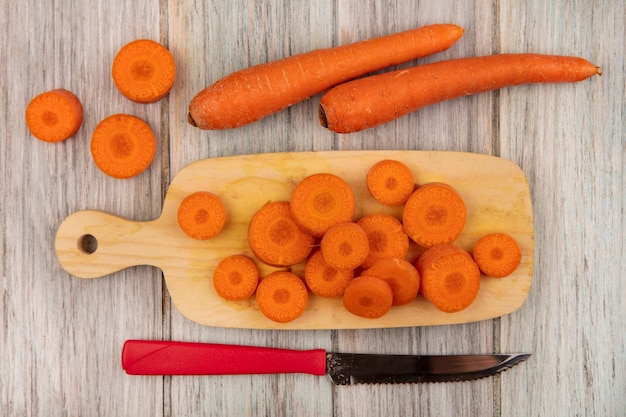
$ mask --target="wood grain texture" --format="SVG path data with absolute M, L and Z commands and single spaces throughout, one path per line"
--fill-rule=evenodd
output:
M 625 304 L 626 286 L 623 279 L 626 269 L 624 212 L 626 205 L 624 182 L 626 163 L 626 134 L 624 118 L 624 76 L 625 71 L 624 22 L 625 11 L 623 2 L 579 3 L 562 2 L 546 9 L 546 4 L 531 1 L 524 4 L 512 2 L 501 8 L 502 20 L 510 23 L 502 28 L 502 52 L 532 49 L 545 53 L 570 54 L 585 57 L 603 68 L 603 76 L 592 82 L 569 86 L 554 85 L 544 89 L 527 87 L 502 91 L 500 95 L 500 131 L 502 138 L 502 155 L 518 160 L 531 177 L 531 188 L 535 203 L 536 255 L 537 265 L 533 291 L 526 308 L 502 320 L 502 349 L 508 349 L 514 345 L 533 350 L 535 365 L 503 376 L 502 403 L 503 415 L 623 415 L 626 405 L 623 394 L 626 390 Z
M 124 0 L 109 4 L 95 1 L 0 1 L 0 190 L 0 414 L 15 416 L 133 415 L 138 416 L 364 416 L 397 415 L 521 416 L 554 415 L 622 416 L 626 407 L 626 290 L 625 225 L 626 197 L 625 4 L 616 0 L 455 2 L 330 0 L 303 2 L 262 1 Z M 455 325 L 364 330 L 318 331 L 228 329 L 198 325 L 180 314 L 172 303 L 159 271 L 150 267 L 135 267 L 115 273 L 110 279 L 80 280 L 64 272 L 53 251 L 55 233 L 62 220 L 75 211 L 86 209 L 110 212 L 140 221 L 158 217 L 170 182 L 187 165 L 203 158 L 258 153 L 338 149 L 404 149 L 469 151 L 500 156 L 519 164 L 530 182 L 535 230 L 534 280 L 527 300 L 519 310 L 502 318 Z M 187 104 L 195 94 L 212 81 L 242 67 L 293 54 L 442 21 L 463 25 L 466 34 L 452 49 L 422 61 L 499 52 L 541 52 L 582 56 L 602 67 L 603 76 L 575 85 L 521 86 L 434 105 L 386 125 L 351 135 L 333 135 L 318 125 L 316 112 L 319 96 L 251 125 L 230 131 L 201 132 L 186 124 Z M 119 363 L 123 341 L 132 338 L 163 339 L 361 352 L 436 353 L 531 352 L 531 359 L 497 377 L 465 383 L 445 384 L 334 387 L 327 379 L 304 375 L 208 377 L 131 377 L 124 374 Z M 93 165 L 88 146 L 89 137 L 99 120 L 115 112 L 127 112 L 146 119 L 160 139 L 158 156 L 149 170 L 130 181 L 107 178 Z M 117 49 L 140 36 L 161 41 L 171 50 L 177 62 L 178 77 L 169 97 L 145 107 L 127 101 L 114 89 L 109 68 Z M 42 91 L 60 87 L 74 91 L 83 102 L 86 120 L 76 137 L 57 145 L 42 143 L 29 136 L 22 116 L 29 99 Z
M 160 212 L 159 158 L 148 172 L 132 181 L 119 181 L 108 178 L 98 170 L 92 160 L 88 146 L 91 133 L 98 122 L 112 113 L 127 112 L 144 118 L 159 135 L 160 105 L 136 106 L 122 98 L 113 85 L 109 71 L 116 51 L 126 41 L 139 37 L 159 38 L 160 14 L 158 1 L 137 1 L 106 7 L 94 2 L 68 1 L 56 5 L 48 1 L 4 2 L 0 4 L 0 19 L 3 23 L 0 68 L 2 99 L 1 145 L 2 197 L 0 201 L 2 244 L 0 336 L 0 413 L 13 416 L 48 415 L 153 415 L 163 413 L 162 380 L 147 380 L 141 385 L 127 378 L 119 370 L 119 347 L 125 339 L 139 333 L 147 337 L 161 335 L 161 302 L 162 284 L 157 271 L 144 267 L 122 272 L 113 281 L 88 284 L 77 282 L 65 273 L 48 251 L 57 226 L 72 210 L 89 207 L 145 218 Z M 53 88 L 68 88 L 82 100 L 85 121 L 75 138 L 50 146 L 31 137 L 23 121 L 26 104 L 35 95 Z M 128 25 L 128 21 L 142 21 L 142 26 Z M 150 402 L 137 401 L 147 397 L 155 399 Z

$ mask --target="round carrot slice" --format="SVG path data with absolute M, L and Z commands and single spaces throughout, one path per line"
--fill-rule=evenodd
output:
M 409 238 L 405 231 L 401 222 L 393 216 L 385 213 L 373 213 L 361 217 L 356 223 L 363 228 L 366 233 L 369 243 L 369 252 L 366 258 L 361 265 L 365 268 L 369 268 L 376 262 L 381 259 L 388 258 L 403 258 L 407 255 L 409 247 Z
M 450 313 L 461 311 L 471 305 L 478 294 L 480 287 L 480 270 L 468 252 L 463 249 L 452 244 L 439 244 L 428 249 L 420 255 L 415 265 L 420 275 L 420 292 L 439 310 Z
M 336 175 L 328 173 L 319 173 L 308 176 L 298 183 L 292 193 L 291 200 L 291 209 L 295 220 L 302 228 L 314 236 L 321 237 L 330 226 L 339 223 L 352 221 L 355 211 L 355 196 L 349 184 Z
M 75 134 L 81 126 L 83 119 L 83 109 L 80 100 L 70 91 L 63 89 L 56 89 L 39 94 L 30 101 L 26 109 L 25 116 L 27 126 L 32 135 L 36 138 L 46 142 L 58 142 L 69 138 Z
M 403 225 L 409 237 L 419 245 L 426 248 L 443 243 L 452 243 L 460 234 L 465 226 L 466 218 L 466 206 L 458 192 L 450 185 L 438 182 L 432 182 L 421 186 L 413 193 L 406 203 L 403 212 Z
M 414 189 L 414 180 L 412 172 L 405 164 L 397 160 L 387 159 L 378 162 L 373 166 L 369 170 L 366 177 L 366 184 L 369 192 L 379 203 L 389 206 L 399 206 L 405 203 L 411 195 Z
M 95 163 L 103 172 L 115 178 L 123 179 L 133 177 L 147 169 L 152 162 L 156 151 L 156 139 L 149 125 L 140 118 L 125 114 L 118 114 L 107 117 L 96 126 L 91 139 L 91 152 Z
M 408 304 L 415 299 L 419 291 L 420 281 L 419 273 L 415 267 L 409 262 L 403 259 L 393 258 L 386 258 L 378 261 L 368 269 L 363 271 L 362 275 L 371 276 L 375 276 L 384 280 L 391 286 L 393 293 L 393 305 L 395 306 Z
M 334 298 L 343 295 L 345 289 L 349 283 L 354 277 L 354 269 L 338 269 L 331 266 L 324 260 L 321 250 L 317 250 L 309 257 L 306 263 L 304 272 L 305 276 L 305 280 L 310 290 L 317 295 L 328 298 Z
M 364 230 L 357 223 L 350 222 L 336 224 L 332 226 L 327 230 L 322 239 L 320 245 L 321 251 L 325 260 L 329 265 L 338 269 L 354 269 L 361 265 L 368 255 L 369 251 L 369 245 L 368 238 Z
M 344 292 L 343 300 L 343 304 L 346 309 L 353 314 L 362 317 L 372 319 L 379 318 L 385 315 L 391 309 L 393 300 L 393 293 L 389 284 L 380 278 L 373 276 L 361 276 L 352 280 Z
M 312 250 L 315 238 L 297 225 L 292 215 L 289 202 L 281 201 L 274 201 L 264 205 L 255 213 L 249 225 L 247 235 L 249 247 L 257 258 L 264 263 L 273 266 L 290 266 L 305 260 Z
M 171 53 L 162 45 L 154 41 L 146 39 L 139 39 L 124 45 L 117 54 L 113 62 L 112 71 L 112 77 L 117 88 L 125 97 L 133 101 L 144 104 L 151 103 L 159 100 L 168 94 L 173 85 L 176 73 L 175 62 Z
M 217 293 L 225 299 L 233 301 L 245 300 L 254 294 L 258 285 L 259 279 L 259 272 L 257 266 L 253 260 L 247 256 L 243 255 L 231 255 L 219 262 L 214 271 L 213 280 L 214 287 Z
M 262 278 L 257 288 L 256 294 L 256 298 L 259 309 L 265 316 L 271 320 L 282 323 L 289 322 L 297 318 L 305 311 L 308 301 L 308 292 L 304 283 L 297 275 L 287 271 L 276 271 Z
M 498 278 L 506 277 L 514 272 L 521 262 L 521 251 L 517 242 L 509 235 L 502 233 L 491 233 L 480 238 L 475 244 L 472 255 L 480 270 L 487 276 Z
M 185 234 L 195 239 L 206 240 L 216 236 L 224 227 L 227 217 L 226 209 L 220 199 L 215 195 L 209 192 L 199 191 L 191 194 L 183 199 L 178 208 L 177 217 L 178 224 Z

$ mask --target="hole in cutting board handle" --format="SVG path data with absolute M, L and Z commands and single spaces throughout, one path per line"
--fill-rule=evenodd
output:
M 78 239 L 78 249 L 83 253 L 90 255 L 96 252 L 98 245 L 98 241 L 95 236 L 89 234 L 85 234 Z

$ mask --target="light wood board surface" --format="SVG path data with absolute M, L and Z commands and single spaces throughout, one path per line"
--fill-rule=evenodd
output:
M 0 206 L 0 414 L 14 416 L 252 416 L 373 416 L 388 415 L 523 416 L 552 415 L 623 416 L 626 409 L 626 290 L 625 223 L 626 197 L 625 6 L 623 1 L 490 1 L 480 2 L 330 1 L 257 1 L 123 0 L 116 2 L 27 0 L 22 2 L 0 1 L 0 170 L 2 174 Z M 144 222 L 160 217 L 168 188 L 177 174 L 197 160 L 235 155 L 364 149 L 462 151 L 503 157 L 520 166 L 528 181 L 532 203 L 534 230 L 533 283 L 522 307 L 504 317 L 463 324 L 351 330 L 256 330 L 203 326 L 183 316 L 172 302 L 161 270 L 150 266 L 130 267 L 103 279 L 81 280 L 63 270 L 54 251 L 55 232 L 66 217 L 79 210 L 94 210 Z M 307 50 L 337 45 L 433 23 L 457 23 L 466 29 L 463 38 L 449 50 L 418 62 L 505 52 L 534 52 L 581 56 L 602 67 L 603 75 L 577 84 L 521 86 L 437 104 L 384 126 L 349 135 L 334 135 L 318 125 L 317 96 L 252 125 L 235 130 L 203 132 L 186 123 L 188 102 L 207 84 L 235 70 Z M 453 353 L 529 352 L 532 358 L 499 376 L 465 383 L 334 387 L 326 378 L 303 375 L 200 377 L 130 377 L 122 371 L 119 357 L 126 339 L 162 339 L 375 353 Z M 158 138 L 157 158 L 146 172 L 130 180 L 116 180 L 101 173 L 90 158 L 89 139 L 98 121 L 114 113 L 131 113 L 148 121 Z M 169 97 L 157 103 L 142 106 L 128 101 L 115 89 L 109 71 L 114 56 L 122 45 L 137 38 L 149 38 L 167 45 L 177 62 L 177 79 Z M 59 144 L 42 143 L 28 134 L 23 113 L 30 98 L 53 88 L 68 88 L 83 101 L 85 120 L 76 137 Z
M 218 327 L 269 329 L 333 329 L 401 327 L 464 323 L 501 317 L 518 309 L 526 299 L 531 286 L 534 255 L 532 206 L 526 176 L 516 164 L 502 158 L 465 152 L 407 151 L 360 151 L 276 152 L 275 153 L 211 158 L 192 163 L 177 174 L 167 191 L 161 215 L 152 221 L 136 221 L 93 210 L 84 210 L 71 214 L 60 224 L 55 241 L 55 249 L 61 264 L 67 272 L 81 278 L 98 278 L 136 265 L 151 265 L 161 269 L 173 303 L 181 314 L 198 323 Z M 380 204 L 369 194 L 365 181 L 368 170 L 377 162 L 386 159 L 398 160 L 410 168 L 417 183 L 444 182 L 458 191 L 469 213 L 462 233 L 453 243 L 471 253 L 476 241 L 485 234 L 498 232 L 509 234 L 518 242 L 522 251 L 522 261 L 516 270 L 504 280 L 482 276 L 480 290 L 475 301 L 468 308 L 454 314 L 440 312 L 421 295 L 412 303 L 394 308 L 383 317 L 373 320 L 357 317 L 344 309 L 340 297 L 331 299 L 311 296 L 302 316 L 288 323 L 276 323 L 262 315 L 253 297 L 239 302 L 224 301 L 213 289 L 212 278 L 218 263 L 229 255 L 242 254 L 254 259 L 262 277 L 273 271 L 289 269 L 304 279 L 304 262 L 285 268 L 271 267 L 256 259 L 247 242 L 248 225 L 256 212 L 269 201 L 288 201 L 296 184 L 308 176 L 318 173 L 331 173 L 345 180 L 353 192 L 356 202 L 354 222 L 366 214 L 387 213 L 402 221 L 403 206 L 389 207 Z M 188 237 L 177 225 L 177 209 L 184 198 L 197 191 L 208 191 L 219 197 L 225 206 L 228 217 L 224 230 L 212 239 L 199 240 Z M 413 243 L 405 259 L 412 262 L 424 249 Z M 86 246 L 85 239 L 93 240 L 92 247 Z

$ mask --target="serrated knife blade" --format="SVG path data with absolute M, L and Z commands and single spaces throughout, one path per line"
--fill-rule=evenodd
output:
M 203 343 L 145 340 L 127 340 L 122 351 L 122 367 L 129 375 L 223 375 L 246 374 L 303 373 L 329 376 L 333 383 L 340 385 L 364 383 L 411 383 L 464 381 L 482 378 L 497 374 L 527 359 L 529 354 L 448 355 L 400 355 L 343 353 L 327 352 L 322 349 L 296 350 L 249 346 Z

